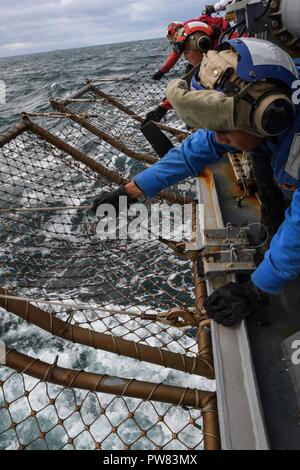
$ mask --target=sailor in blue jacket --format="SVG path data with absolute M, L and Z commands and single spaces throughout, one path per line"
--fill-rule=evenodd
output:
M 201 91 L 189 91 L 184 89 L 185 85 L 178 81 L 171 84 L 168 97 L 177 113 L 190 125 L 203 128 L 194 133 L 178 147 L 172 150 L 160 161 L 138 175 L 133 182 L 115 192 L 107 194 L 104 202 L 114 203 L 117 197 L 126 193 L 131 201 L 145 194 L 150 197 L 188 177 L 197 177 L 205 167 L 219 161 L 226 152 L 250 151 L 262 148 L 270 157 L 276 181 L 292 198 L 291 207 L 287 210 L 284 222 L 274 237 L 264 260 L 252 276 L 252 280 L 245 285 L 239 285 L 232 283 L 217 290 L 206 302 L 206 309 L 209 317 L 226 326 L 234 325 L 265 303 L 265 293 L 278 294 L 286 284 L 298 277 L 300 273 L 300 108 L 292 99 L 295 84 L 299 78 L 299 73 L 291 58 L 278 47 L 267 41 L 248 38 L 228 41 L 228 48 L 220 58 L 221 67 L 218 67 L 218 58 L 215 52 L 202 67 L 202 82 L 207 90 L 207 96 Z M 102 202 L 100 197 L 97 204 Z M 238 60 L 234 61 L 234 54 Z

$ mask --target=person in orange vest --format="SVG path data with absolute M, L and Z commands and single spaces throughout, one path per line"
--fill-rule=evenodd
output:
M 228 28 L 229 24 L 224 18 L 218 17 L 212 17 L 209 15 L 205 14 L 196 18 L 188 20 L 183 22 L 175 21 L 169 24 L 167 30 L 167 38 L 172 44 L 178 33 L 179 29 L 190 23 L 195 22 L 200 22 L 205 23 L 213 29 L 214 33 L 214 48 L 217 45 L 220 35 L 224 33 Z M 162 77 L 170 71 L 176 64 L 180 58 L 183 52 L 173 50 L 167 58 L 164 64 L 160 68 L 153 76 L 152 78 L 157 81 L 162 79 Z
M 203 59 L 203 55 L 209 50 L 213 49 L 216 43 L 215 32 L 210 26 L 203 22 L 193 21 L 180 26 L 176 25 L 176 32 L 172 37 L 172 41 L 175 54 L 179 57 L 183 54 L 193 70 L 198 65 L 200 65 Z M 147 113 L 145 122 L 150 121 L 159 122 L 167 113 L 172 107 L 167 99 L 164 99 L 156 108 Z

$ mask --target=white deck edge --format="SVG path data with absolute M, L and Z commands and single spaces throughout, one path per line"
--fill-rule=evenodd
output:
M 222 450 L 268 450 L 269 446 L 267 434 L 260 397 L 258 389 L 246 324 L 245 322 L 234 328 L 225 328 L 212 321 L 212 336 L 218 405 Z M 207 185 L 207 179 L 201 178 L 197 179 L 198 204 L 204 204 L 207 209 L 207 216 L 203 218 L 203 207 L 200 206 L 200 220 L 207 220 L 205 229 L 224 228 L 216 190 L 212 174 L 211 175 L 211 184 Z M 220 274 L 207 281 L 208 294 L 212 293 L 215 288 L 233 280 L 235 275 Z

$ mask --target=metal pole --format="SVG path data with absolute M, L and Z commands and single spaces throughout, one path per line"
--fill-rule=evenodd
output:
M 146 120 L 142 117 L 135 114 L 132 110 L 110 95 L 106 94 L 103 90 L 101 90 L 91 83 L 92 82 L 87 81 L 89 87 L 89 91 L 93 91 L 97 95 L 125 113 L 134 119 L 142 124 Z M 180 136 L 184 135 L 188 136 L 189 134 L 188 132 L 177 129 L 160 123 L 155 123 L 159 128 L 166 131 L 175 136 Z
M 87 120 L 77 115 L 57 100 L 50 100 L 51 104 L 53 108 L 61 112 L 66 114 L 75 122 L 79 124 L 95 135 L 106 142 L 113 147 L 123 153 L 129 157 L 142 162 L 151 164 L 156 163 L 159 159 L 155 157 L 145 153 L 133 151 L 121 142 L 105 132 L 101 130 L 92 124 Z
M 41 137 L 50 144 L 61 150 L 71 156 L 76 160 L 82 163 L 86 166 L 92 170 L 96 172 L 105 178 L 119 185 L 121 185 L 124 181 L 122 177 L 116 172 L 108 169 L 102 165 L 65 142 L 60 138 L 39 126 L 28 118 L 24 112 L 23 118 L 30 128 L 30 130 L 38 136 Z
M 118 185 L 124 184 L 127 182 L 117 172 L 108 169 L 72 146 L 68 144 L 58 137 L 49 132 L 30 120 L 26 113 L 23 113 L 23 118 L 28 124 L 30 130 L 38 136 L 41 137 L 50 144 L 66 153 L 76 160 L 82 163 L 92 170 L 99 174 L 108 180 Z M 171 191 L 162 191 L 156 196 L 162 199 L 168 200 L 170 202 L 184 205 L 192 202 L 192 198 L 184 197 Z
M 76 370 L 57 367 L 57 360 L 52 365 L 33 358 L 13 350 L 7 350 L 5 357 L 5 362 L 6 366 L 20 373 L 23 373 L 46 382 L 66 387 L 110 394 L 118 396 L 135 398 L 144 400 L 148 400 L 171 404 L 179 406 L 186 406 L 199 409 L 203 409 L 206 415 L 206 409 L 210 404 L 211 398 L 215 395 L 214 393 L 195 389 L 184 388 L 148 382 L 103 375 Z
M 22 121 L 18 123 L 14 127 L 10 128 L 7 130 L 2 134 L 0 134 L 0 148 L 9 143 L 13 140 L 15 139 L 24 132 L 29 129 L 30 125 L 26 121 Z
M 200 253 L 193 261 L 193 271 L 195 291 L 195 305 L 197 318 L 200 319 L 197 337 L 198 337 L 199 356 L 203 360 L 210 369 L 212 377 L 215 377 L 214 360 L 213 355 L 211 331 L 211 323 L 206 317 L 204 310 L 204 303 L 207 297 L 207 289 L 205 280 L 201 279 L 199 272 L 199 268 L 202 262 Z M 210 399 L 206 407 L 202 409 L 203 419 L 204 445 L 205 450 L 221 450 L 221 445 L 220 432 L 218 414 L 217 401 L 216 394 L 210 398 Z M 194 240 L 192 241 L 197 242 L 198 220 L 198 205 L 194 203 L 192 214 L 192 227 Z
M 221 445 L 219 425 L 218 418 L 217 399 L 214 393 L 207 401 L 206 406 L 202 408 L 203 422 L 204 446 L 205 450 L 221 450 Z
M 214 378 L 213 371 L 210 366 L 206 361 L 206 355 L 202 361 L 201 355 L 197 357 L 190 357 L 180 354 L 142 344 L 137 343 L 120 338 L 86 329 L 63 321 L 57 318 L 52 314 L 37 307 L 27 301 L 16 298 L 8 298 L 2 297 L 0 300 L 0 306 L 8 311 L 50 333 L 63 339 L 98 349 L 110 352 L 138 360 L 177 370 L 202 376 L 210 379 Z M 4 289 L 0 289 L 0 294 L 5 296 L 9 293 Z

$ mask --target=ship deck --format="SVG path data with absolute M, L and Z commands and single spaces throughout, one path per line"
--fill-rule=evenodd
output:
M 295 281 L 285 289 L 281 295 L 272 297 L 270 305 L 265 313 L 268 325 L 258 317 L 252 317 L 236 328 L 227 329 L 218 325 L 213 324 L 213 337 L 220 424 L 223 449 L 300 449 L 300 419 L 299 410 L 300 392 L 296 387 L 295 373 L 298 369 L 289 362 L 292 351 L 284 348 L 283 344 L 286 339 L 300 331 L 299 303 L 300 299 L 299 281 Z M 241 208 L 237 207 L 236 198 L 242 190 L 235 183 L 233 169 L 226 158 L 213 168 L 215 188 L 208 188 L 218 196 L 214 203 L 219 205 L 220 214 L 218 224 L 222 219 L 224 226 L 229 223 L 239 226 L 248 223 L 259 221 L 259 202 L 253 197 L 246 198 Z M 203 198 L 204 179 L 199 177 L 199 199 Z

